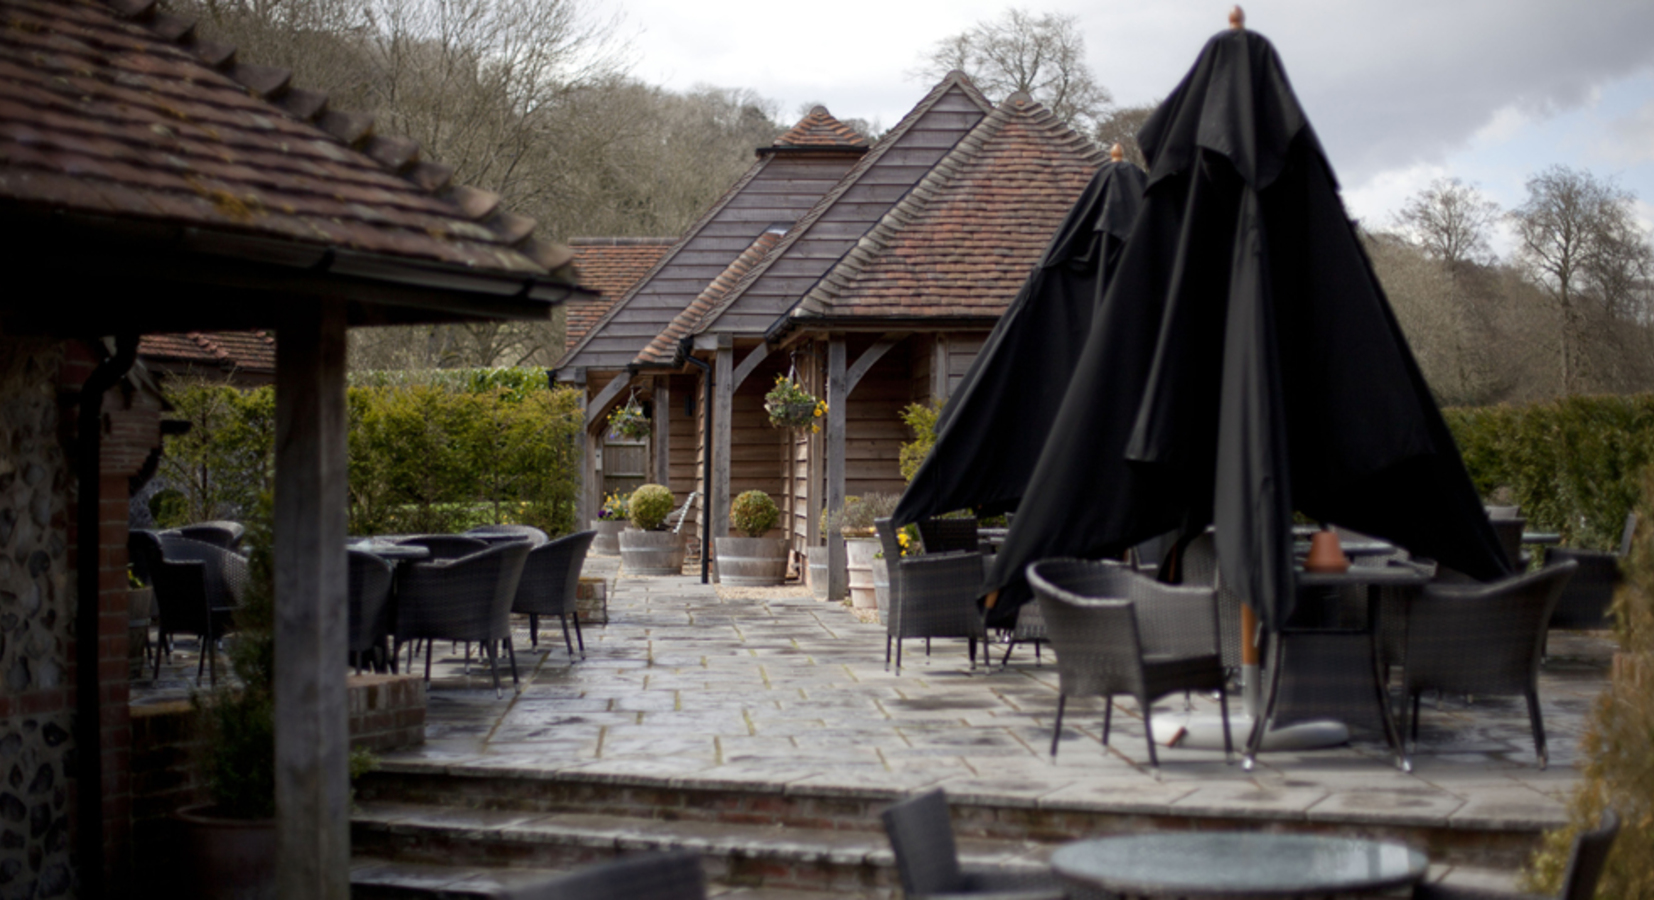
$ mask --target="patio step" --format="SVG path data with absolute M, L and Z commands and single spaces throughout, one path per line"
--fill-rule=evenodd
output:
M 353 884 L 374 884 L 375 896 L 425 896 L 486 897 L 503 884 L 520 882 L 523 871 L 546 872 L 573 869 L 629 852 L 689 849 L 700 853 L 710 882 L 720 891 L 736 888 L 816 892 L 884 899 L 895 895 L 894 859 L 882 832 L 686 820 L 605 814 L 456 808 L 426 804 L 375 802 L 360 804 L 352 820 L 352 843 L 359 860 L 353 866 Z M 1051 847 L 1028 842 L 961 840 L 960 855 L 964 863 L 1039 869 Z M 387 877 L 385 863 L 428 867 L 433 864 L 481 867 L 481 871 L 461 870 L 435 877 L 427 868 Z
M 490 900 L 499 896 L 502 890 L 532 884 L 561 874 L 566 870 L 466 866 L 400 862 L 359 856 L 351 866 L 351 895 L 354 900 Z M 869 900 L 886 895 L 860 892 L 828 892 L 796 889 L 713 885 L 707 889 L 711 900 Z

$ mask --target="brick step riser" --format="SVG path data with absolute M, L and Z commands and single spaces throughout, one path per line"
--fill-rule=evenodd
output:
M 386 828 L 356 822 L 352 828 L 352 852 L 382 859 L 453 866 L 571 870 L 633 852 L 674 850 L 687 848 L 667 838 L 636 837 L 605 844 L 568 840 L 520 840 L 480 834 L 472 830 Z M 893 868 L 868 863 L 789 859 L 768 855 L 748 855 L 722 848 L 688 847 L 702 853 L 703 867 L 709 882 L 716 885 L 774 888 L 827 892 L 855 892 L 867 896 L 895 897 L 898 879 Z M 432 894 L 393 888 L 384 897 L 436 897 Z M 353 887 L 353 897 L 377 896 Z
M 772 790 L 731 788 L 707 789 L 633 785 L 567 779 L 458 776 L 442 774 L 374 772 L 357 787 L 360 799 L 472 808 L 544 812 L 593 813 L 651 819 L 882 833 L 879 813 L 894 801 L 888 797 L 868 798 L 776 793 Z M 953 822 L 957 837 L 1056 844 L 1106 834 L 1143 832 L 1230 829 L 1322 834 L 1397 841 L 1422 849 L 1433 862 L 1501 869 L 1519 869 L 1541 842 L 1541 832 L 1521 829 L 1466 829 L 1359 822 L 1349 823 L 1209 815 L 1177 815 L 983 805 L 952 800 Z

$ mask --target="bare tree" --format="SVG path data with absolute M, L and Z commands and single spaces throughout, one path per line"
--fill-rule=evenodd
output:
M 980 22 L 967 31 L 939 40 L 913 75 L 935 82 L 954 69 L 962 70 L 995 102 L 1017 91 L 1025 92 L 1082 133 L 1092 133 L 1105 114 L 1112 99 L 1110 92 L 1098 82 L 1084 60 L 1084 39 L 1077 26 L 1077 16 L 1049 13 L 1037 15 L 1024 10 L 1008 9 L 1000 19 Z
M 1489 232 L 1502 214 L 1499 206 L 1474 187 L 1456 178 L 1435 179 L 1428 187 L 1412 197 L 1396 216 L 1398 226 L 1418 246 L 1433 257 L 1445 263 L 1450 272 L 1455 272 L 1465 263 L 1492 263 L 1494 255 L 1488 242 Z
M 1117 143 L 1122 147 L 1124 159 L 1146 169 L 1147 161 L 1137 138 L 1137 133 L 1146 121 L 1160 105 L 1160 101 L 1156 100 L 1145 104 L 1111 107 L 1099 121 L 1095 130 L 1096 142 L 1106 149 Z
M 1549 296 L 1561 315 L 1558 337 L 1561 390 L 1565 396 L 1586 388 L 1590 370 L 1617 369 L 1612 360 L 1594 360 L 1584 351 L 1591 338 L 1601 336 L 1604 326 L 1647 324 L 1641 308 L 1650 271 L 1654 269 L 1654 253 L 1634 217 L 1634 196 L 1610 179 L 1599 179 L 1589 173 L 1558 164 L 1528 179 L 1528 199 L 1510 215 L 1519 240 L 1518 259 L 1527 276 Z M 1599 383 L 1598 389 L 1619 389 L 1621 385 Z M 1635 318 L 1619 318 L 1625 312 Z

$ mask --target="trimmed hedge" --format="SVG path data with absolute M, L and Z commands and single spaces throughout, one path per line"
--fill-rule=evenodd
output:
M 1654 393 L 1622 396 L 1579 396 L 1527 405 L 1444 409 L 1444 413 L 1477 489 L 1484 497 L 1506 486 L 1528 520 L 1528 529 L 1560 532 L 1567 545 L 1605 549 L 1617 548 L 1625 517 L 1642 498 L 1643 472 L 1654 457 Z
M 554 535 L 573 531 L 582 415 L 576 390 L 548 387 L 544 369 L 520 370 L 445 370 L 433 373 L 374 373 L 354 379 L 347 393 L 348 431 L 349 527 L 352 534 L 455 532 L 483 523 L 508 522 L 534 525 Z M 270 387 L 243 392 L 218 384 L 195 382 L 170 387 L 167 396 L 181 415 L 195 422 L 190 434 L 167 438 L 161 471 L 169 486 L 183 493 L 183 500 L 162 526 L 206 518 L 241 518 L 253 511 L 252 500 L 273 483 L 274 393 Z

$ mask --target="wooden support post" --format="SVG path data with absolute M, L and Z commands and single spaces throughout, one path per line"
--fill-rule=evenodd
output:
M 653 460 L 653 478 L 656 483 L 670 487 L 670 416 L 671 412 L 670 375 L 655 375 L 653 379 L 653 407 L 654 415 L 652 428 Z
M 728 534 L 731 481 L 732 412 L 735 383 L 733 376 L 734 354 L 731 336 L 719 335 L 715 358 L 715 406 L 713 416 L 713 483 L 706 499 L 711 505 L 711 536 L 714 540 Z
M 932 351 L 930 388 L 931 398 L 945 399 L 949 394 L 949 356 L 948 337 L 944 334 L 937 334 L 933 340 Z
M 595 479 L 595 465 L 587 428 L 583 427 L 578 446 L 581 477 L 579 490 L 576 496 L 576 529 L 584 529 L 588 522 L 596 518 L 601 490 Z M 590 398 L 585 368 L 575 369 L 573 384 L 580 393 L 580 420 L 585 423 L 589 408 Z
M 825 448 L 826 468 L 826 501 L 829 511 L 841 510 L 846 496 L 846 408 L 848 392 L 847 369 L 847 347 L 843 334 L 835 334 L 830 336 L 828 356 L 827 398 L 828 406 Z M 843 600 L 848 594 L 846 549 L 843 540 L 836 535 L 828 535 L 828 595 L 831 600 Z
M 347 648 L 345 317 L 342 303 L 302 303 L 277 333 L 274 560 L 275 568 L 275 662 L 276 780 L 278 897 L 348 900 L 350 850 L 347 705 L 345 675 Z

